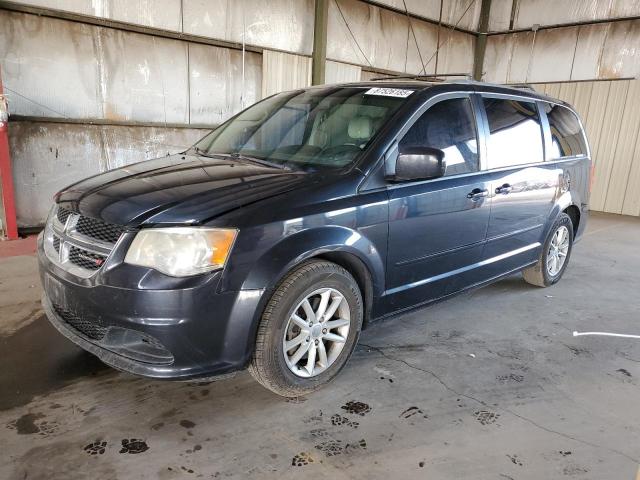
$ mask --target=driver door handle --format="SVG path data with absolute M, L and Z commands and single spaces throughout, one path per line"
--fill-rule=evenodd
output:
M 501 186 L 495 189 L 495 193 L 498 194 L 507 194 L 511 192 L 512 190 L 512 186 L 509 184 L 506 183 Z
M 476 188 L 467 194 L 467 198 L 474 200 L 477 199 L 488 196 L 488 191 L 489 190 L 485 189 Z

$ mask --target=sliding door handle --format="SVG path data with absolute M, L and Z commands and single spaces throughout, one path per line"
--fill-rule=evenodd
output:
M 507 194 L 511 192 L 512 191 L 512 187 L 510 184 L 506 184 L 506 183 L 501 186 L 495 189 L 495 193 L 498 194 Z
M 467 194 L 467 198 L 472 199 L 478 199 L 483 197 L 487 197 L 489 193 L 487 189 L 474 188 L 472 191 Z

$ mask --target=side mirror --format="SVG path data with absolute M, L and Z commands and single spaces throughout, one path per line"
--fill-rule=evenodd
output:
M 389 177 L 390 180 L 399 182 L 406 181 L 431 179 L 440 177 L 445 174 L 446 164 L 443 151 L 435 148 L 420 146 L 409 146 L 401 149 L 398 154 L 395 167 L 395 173 Z

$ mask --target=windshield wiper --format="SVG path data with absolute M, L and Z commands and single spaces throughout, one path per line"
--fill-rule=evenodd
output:
M 197 147 L 193 147 L 193 149 L 198 155 L 210 158 L 212 158 L 216 155 L 212 154 L 210 154 L 196 146 Z
M 290 166 L 287 166 L 282 163 L 274 162 L 264 159 L 254 157 L 246 156 L 236 152 L 228 154 L 216 154 L 219 155 L 229 157 L 235 159 L 237 159 L 275 168 L 286 170 L 291 170 Z
M 265 166 L 267 166 L 284 170 L 291 170 L 291 167 L 280 163 L 254 157 L 247 156 L 240 154 L 236 152 L 230 153 L 225 153 L 207 152 L 203 150 L 198 147 L 193 147 L 194 151 L 199 155 L 204 156 L 210 158 L 230 158 L 259 164 Z

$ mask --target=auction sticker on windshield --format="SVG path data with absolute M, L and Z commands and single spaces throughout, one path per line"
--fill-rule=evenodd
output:
M 372 88 L 365 92 L 365 95 L 369 95 L 384 96 L 405 98 L 412 94 L 414 90 L 392 88 L 388 88 L 376 87 L 377 88 Z

